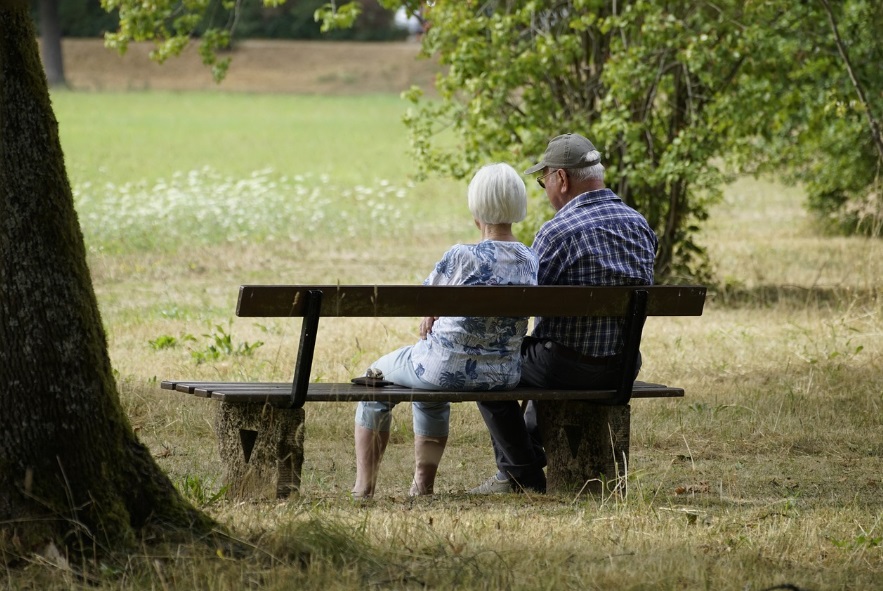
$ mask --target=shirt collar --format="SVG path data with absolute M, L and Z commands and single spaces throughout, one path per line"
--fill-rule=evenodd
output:
M 583 193 L 577 196 L 560 209 L 557 213 L 560 214 L 574 208 L 592 205 L 604 201 L 621 201 L 619 197 L 611 190 L 607 187 L 600 189 Z

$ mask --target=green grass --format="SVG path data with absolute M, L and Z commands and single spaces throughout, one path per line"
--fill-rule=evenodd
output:
M 355 240 L 408 231 L 415 222 L 426 232 L 457 232 L 469 219 L 466 209 L 458 206 L 454 217 L 447 214 L 453 201 L 466 202 L 462 182 L 413 183 L 405 129 L 400 120 L 406 106 L 399 98 L 383 96 L 325 98 L 300 96 L 203 93 L 154 93 L 87 94 L 59 92 L 53 98 L 77 208 L 88 245 L 93 252 L 176 252 L 179 248 L 228 243 L 307 242 L 322 234 Z
M 872 589 L 883 579 L 883 385 L 883 247 L 878 239 L 819 237 L 801 207 L 802 193 L 765 180 L 743 179 L 730 187 L 703 233 L 722 282 L 701 318 L 653 318 L 645 329 L 643 377 L 686 387 L 684 400 L 637 401 L 633 404 L 631 460 L 626 489 L 600 498 L 532 497 L 469 498 L 462 493 L 494 470 L 487 432 L 474 405 L 453 406 L 451 443 L 443 460 L 434 502 L 411 502 L 406 496 L 412 468 L 410 408 L 398 408 L 375 502 L 367 506 L 351 503 L 353 404 L 317 404 L 308 409 L 303 494 L 287 503 L 235 503 L 214 499 L 223 482 L 212 429 L 213 403 L 158 390 L 157 379 L 178 378 L 289 380 L 300 326 L 296 320 L 234 318 L 235 290 L 240 283 L 418 282 L 452 241 L 474 239 L 462 186 L 432 181 L 409 188 L 407 157 L 393 161 L 370 140 L 382 130 L 399 130 L 375 139 L 400 156 L 407 145 L 395 99 L 377 97 L 340 99 L 157 94 L 61 95 L 54 97 L 74 185 L 100 182 L 103 174 L 117 186 L 142 183 L 149 188 L 122 205 L 169 198 L 156 182 L 208 166 L 223 178 L 252 183 L 254 171 L 270 166 L 280 176 L 316 179 L 326 171 L 334 188 L 321 222 L 308 225 L 269 190 L 242 191 L 249 199 L 225 203 L 257 224 L 235 234 L 235 240 L 209 238 L 188 208 L 189 198 L 208 208 L 219 198 L 209 181 L 180 202 L 167 201 L 172 222 L 158 228 L 144 215 L 134 216 L 126 230 L 108 237 L 81 211 L 90 247 L 90 262 L 125 408 L 139 435 L 182 492 L 235 531 L 255 551 L 235 559 L 196 544 L 171 548 L 151 547 L 125 559 L 62 567 L 34 557 L 27 569 L 7 573 L 5 588 L 210 589 L 669 589 L 759 590 L 786 583 L 813 590 Z M 380 354 L 417 339 L 414 319 L 329 319 L 320 330 L 313 377 L 338 381 L 355 375 Z M 334 210 L 370 215 L 341 191 L 368 183 L 365 174 L 404 188 L 401 222 L 394 227 L 374 222 L 352 235 L 343 232 Z M 353 149 L 348 160 L 303 156 L 335 153 L 340 139 L 322 129 L 345 130 Z M 114 216 L 119 193 L 97 193 L 94 209 Z M 290 121 L 309 106 L 314 119 L 281 132 L 265 121 Z M 281 211 L 297 232 L 277 229 L 271 211 Z M 131 121 L 127 113 L 138 113 L 129 134 L 107 129 Z M 120 245 L 125 236 L 146 236 L 137 246 Z M 259 175 L 261 187 L 279 179 Z M 208 225 L 224 223 L 220 213 Z
M 401 118 L 407 105 L 396 96 L 325 97 L 221 93 L 176 93 L 172 92 L 90 93 L 55 92 L 52 97 L 70 175 L 78 181 L 120 183 L 145 180 L 149 182 L 208 166 L 236 178 L 247 178 L 252 172 L 269 168 L 285 175 L 331 176 L 336 184 L 352 185 L 382 178 L 401 183 L 411 171 L 405 131 Z

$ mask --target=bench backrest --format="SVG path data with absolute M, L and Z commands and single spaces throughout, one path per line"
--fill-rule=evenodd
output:
M 324 317 L 403 317 L 442 316 L 611 316 L 624 317 L 628 314 L 631 295 L 637 288 L 648 293 L 647 316 L 698 316 L 702 314 L 707 288 L 700 286 L 655 286 L 621 287 L 567 286 L 493 286 L 349 285 L 242 285 L 240 291 L 236 314 L 241 317 L 302 317 L 306 315 L 307 293 L 318 290 L 323 294 L 319 314 Z
M 631 396 L 644 323 L 647 316 L 700 316 L 704 307 L 706 288 L 701 286 L 644 286 L 612 287 L 576 286 L 468 286 L 374 285 L 242 285 L 236 310 L 239 317 L 304 317 L 291 397 L 291 407 L 298 408 L 304 404 L 308 388 L 319 317 L 406 317 L 437 316 L 583 316 L 623 318 L 622 375 L 613 404 L 627 404 Z

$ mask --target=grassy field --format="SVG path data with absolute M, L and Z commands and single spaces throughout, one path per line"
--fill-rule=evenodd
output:
M 360 506 L 348 498 L 354 474 L 351 404 L 323 404 L 308 408 L 303 492 L 287 503 L 235 503 L 214 499 L 222 475 L 212 430 L 213 404 L 158 390 L 157 379 L 178 378 L 289 380 L 300 326 L 297 321 L 238 319 L 232 315 L 240 283 L 416 283 L 452 242 L 475 240 L 461 182 L 410 182 L 406 135 L 398 120 L 404 105 L 384 96 L 326 98 L 205 94 L 58 94 L 53 97 L 121 395 L 134 427 L 180 490 L 256 548 L 251 556 L 233 559 L 194 546 L 150 549 L 122 565 L 85 565 L 95 578 L 84 582 L 75 569 L 38 564 L 7 576 L 4 588 L 239 589 L 463 588 L 468 589 L 767 589 L 784 583 L 815 590 L 880 588 L 883 575 L 883 248 L 879 240 L 819 237 L 801 207 L 802 192 L 764 180 L 742 179 L 728 188 L 703 237 L 715 260 L 720 284 L 701 318 L 650 319 L 645 330 L 643 377 L 686 387 L 686 399 L 637 401 L 632 406 L 632 458 L 626 485 L 617 493 L 594 498 L 508 496 L 476 499 L 462 493 L 494 471 L 486 429 L 473 405 L 454 405 L 451 437 L 432 502 L 408 500 L 412 437 L 408 407 L 396 408 L 393 436 L 374 503 Z M 360 374 L 377 355 L 417 339 L 415 320 L 323 320 L 313 377 L 336 382 Z

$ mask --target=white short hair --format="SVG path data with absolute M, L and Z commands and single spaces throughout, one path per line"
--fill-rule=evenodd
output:
M 527 210 L 527 196 L 525 184 L 521 177 L 514 168 L 504 163 L 496 163 L 482 167 L 473 177 L 469 184 L 467 192 L 468 204 L 470 211 L 475 219 L 488 224 L 516 223 L 521 221 L 525 218 Z
M 576 181 L 583 181 L 592 179 L 604 181 L 604 174 L 605 168 L 600 162 L 601 154 L 596 150 L 586 153 L 582 160 L 586 161 L 599 160 L 599 163 L 592 166 L 582 168 L 566 169 L 569 177 Z

